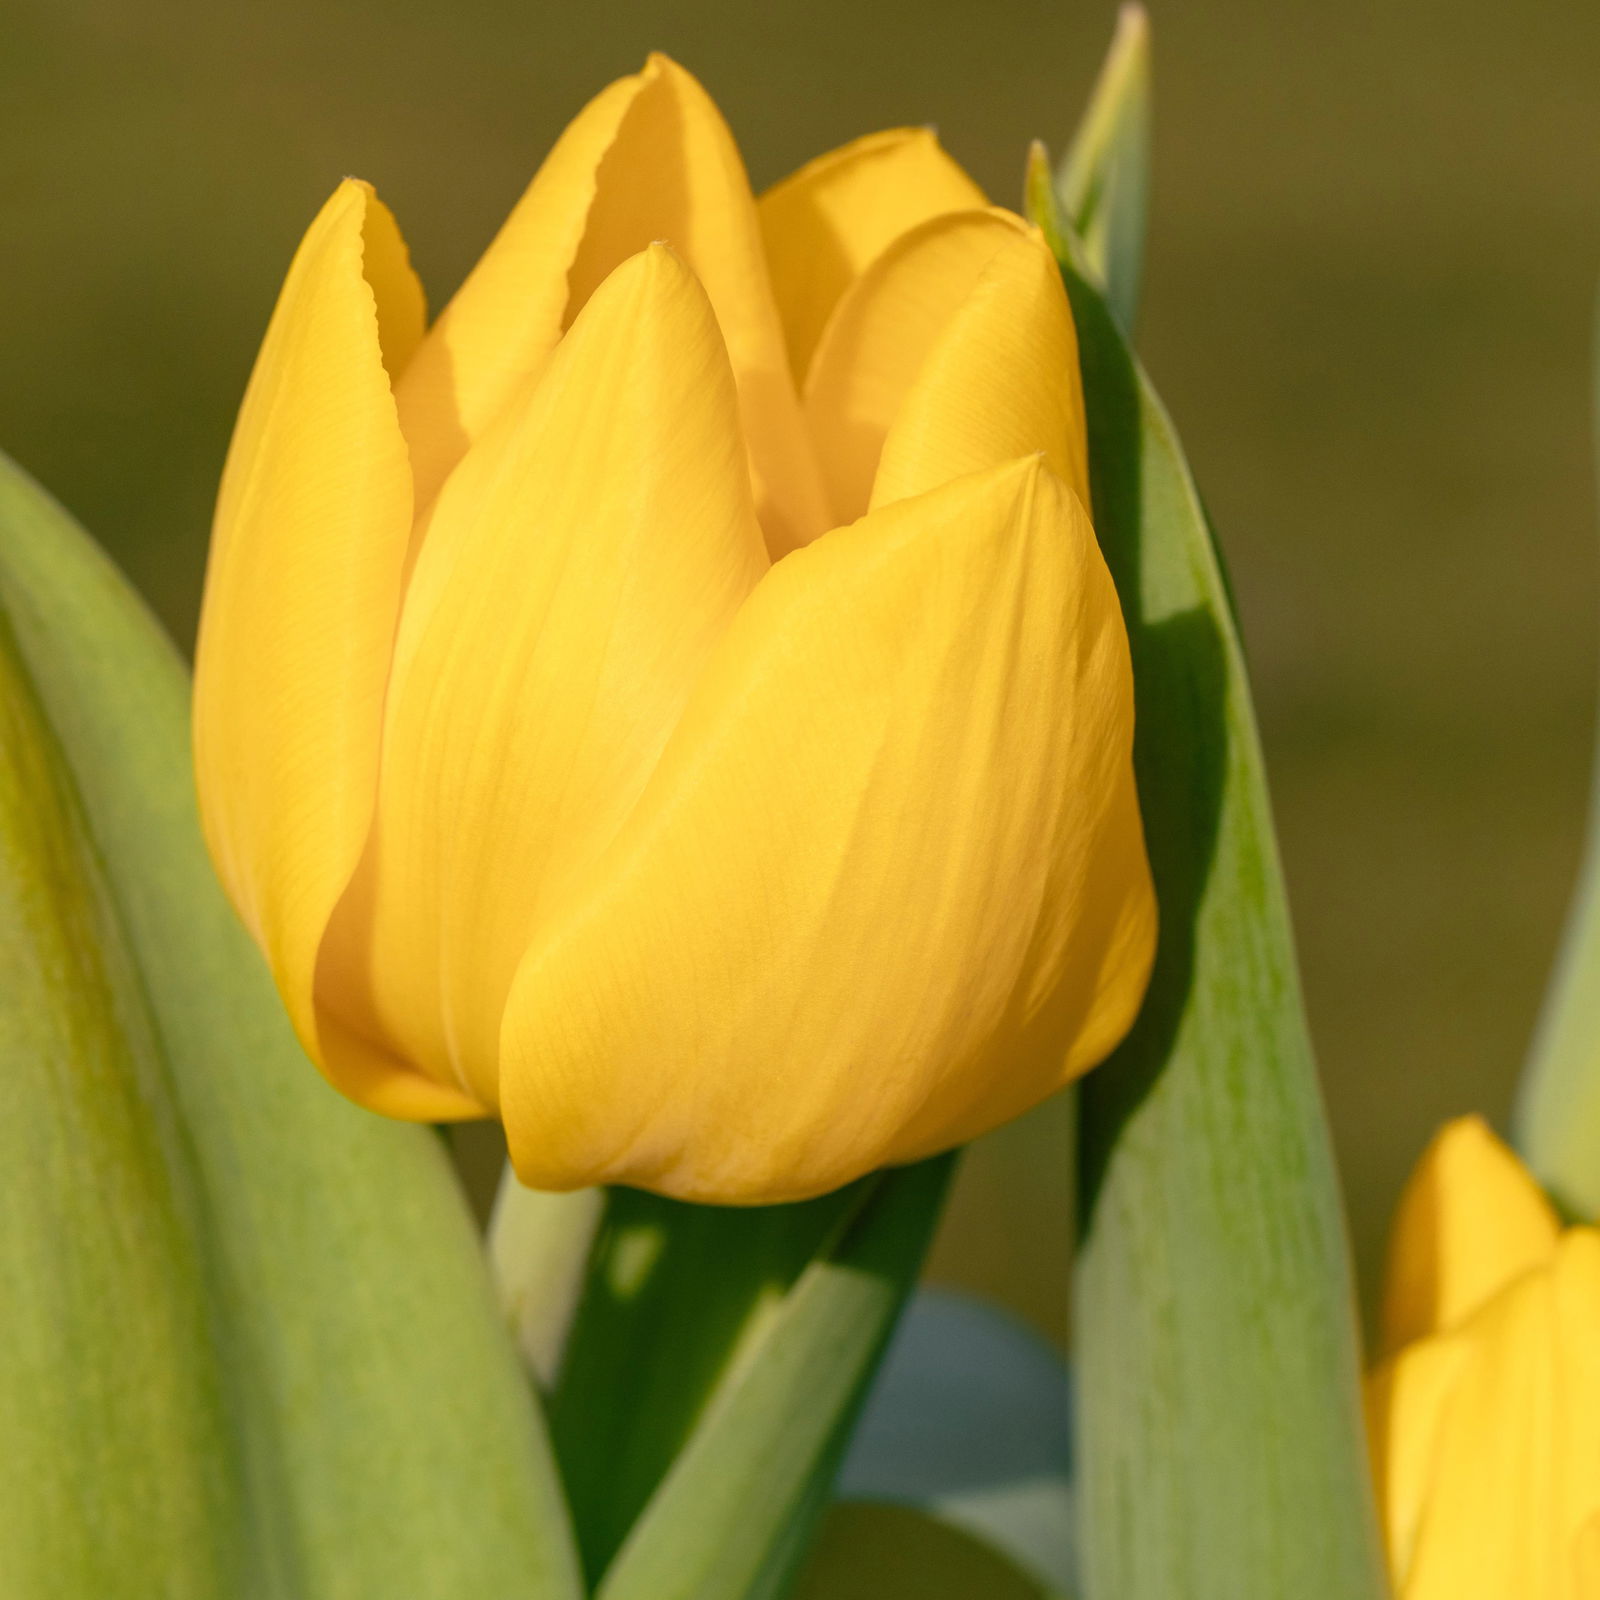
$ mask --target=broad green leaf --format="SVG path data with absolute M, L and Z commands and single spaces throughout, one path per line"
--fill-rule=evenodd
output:
M 1065 222 L 1080 247 L 1075 262 L 1102 291 L 1122 330 L 1132 330 L 1138 305 L 1148 209 L 1150 128 L 1149 21 L 1142 4 L 1129 0 L 1121 8 L 1111 46 L 1085 112 L 1056 179 L 1057 193 Z
M 959 1529 L 903 1505 L 851 1503 L 835 1506 L 830 1512 L 793 1593 L 793 1600 L 1065 1600 L 1064 1596 L 1043 1587 L 987 1545 Z
M 904 1504 L 959 1529 L 998 1552 L 1044 1587 L 1064 1595 L 1076 1586 L 1072 1526 L 1070 1378 L 1054 1348 L 1013 1315 L 972 1296 L 925 1288 L 915 1296 L 894 1337 L 846 1456 L 836 1490 L 841 1501 Z
M 0 1591 L 10 1600 L 150 1600 L 230 1600 L 254 1594 L 240 1462 L 227 1429 L 221 1374 L 210 1356 L 211 1306 L 198 1243 L 187 1153 L 168 1116 L 163 1064 L 67 774 L 0 619 L 0 1056 L 5 1062 L 0 1131 L 5 1202 L 0 1237 L 0 1441 Z
M 866 1179 L 850 1191 L 850 1205 L 830 1246 L 814 1257 L 721 1374 L 692 1431 L 598 1585 L 599 1600 L 754 1600 L 783 1594 L 802 1561 L 868 1384 L 918 1272 L 954 1159 L 942 1157 Z
M 1358 1396 L 1358 1352 L 1347 1244 L 1309 1040 L 1246 671 L 1209 528 L 1171 424 L 1094 288 L 1064 267 L 1078 326 L 1088 413 L 1095 521 L 1129 624 L 1136 688 L 1136 772 L 1163 924 L 1155 971 L 1139 1022 L 1110 1061 L 1085 1079 L 1080 1102 L 1081 1242 L 1074 1288 L 1081 1572 L 1085 1600 L 1367 1600 L 1384 1592 Z M 1029 204 L 1048 234 L 1062 233 L 1036 164 Z
M 1591 789 L 1585 854 L 1556 964 L 1522 1078 L 1515 1117 L 1515 1140 L 1529 1167 L 1570 1215 L 1587 1219 L 1600 1218 L 1600 765 L 1597 761 Z M 1600 446 L 1600 340 L 1596 339 L 1593 390 L 1594 421 Z
M 579 1593 L 570 1536 L 540 1418 L 500 1317 L 467 1212 L 434 1135 L 364 1114 L 330 1091 L 300 1053 L 260 961 L 218 889 L 200 841 L 188 761 L 188 680 L 175 653 L 124 581 L 70 519 L 17 469 L 0 461 L 0 596 L 33 684 L 59 742 L 149 1001 L 184 1137 L 191 1144 L 222 1320 L 216 1336 L 241 1437 L 273 1593 L 297 1600 L 363 1600 L 374 1595 L 450 1600 L 466 1595 L 562 1600 Z

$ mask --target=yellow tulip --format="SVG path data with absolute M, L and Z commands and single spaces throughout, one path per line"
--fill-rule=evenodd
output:
M 312 225 L 291 267 L 244 400 L 220 492 L 198 653 L 194 745 L 207 840 L 231 896 L 265 953 L 306 1049 L 336 1087 L 374 1110 L 413 1120 L 500 1115 L 522 1180 L 551 1190 L 615 1180 L 697 1200 L 749 1203 L 799 1198 L 960 1143 L 1014 1116 L 1101 1060 L 1132 1022 L 1153 957 L 1154 907 L 1131 771 L 1132 699 L 1127 638 L 1088 517 L 1084 426 L 1073 321 L 1052 257 L 1035 231 L 985 199 L 925 130 L 885 132 L 821 158 L 756 202 L 729 131 L 695 79 L 660 56 L 600 94 L 567 128 L 485 255 L 431 329 L 394 220 L 365 183 L 344 182 Z
M 1369 1402 L 1375 1471 L 1395 1590 L 1401 1600 L 1600 1600 L 1600 1230 L 1585 1226 L 1562 1229 L 1548 1201 L 1511 1152 L 1475 1117 L 1449 1123 L 1424 1156 L 1403 1197 L 1391 1250 L 1384 1318 L 1385 1360 L 1370 1379 Z

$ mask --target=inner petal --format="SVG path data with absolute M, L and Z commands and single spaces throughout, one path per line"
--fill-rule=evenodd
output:
M 934 346 L 995 257 L 1025 234 L 1021 220 L 999 209 L 954 213 L 934 219 L 898 239 L 844 294 L 825 329 L 808 373 L 805 395 L 806 413 L 836 523 L 849 523 L 867 511 L 886 436 Z
M 669 243 L 704 285 L 719 322 L 736 381 L 757 513 L 774 559 L 816 537 L 828 524 L 825 502 L 790 371 L 749 183 L 734 140 L 713 102 L 695 79 L 664 56 L 653 56 L 597 174 L 594 202 L 568 276 L 567 324 L 571 324 L 597 286 L 623 260 L 656 240 Z
M 984 208 L 986 197 L 960 166 L 945 153 L 931 128 L 901 128 L 866 136 L 814 160 L 761 195 L 757 209 L 794 375 L 802 380 L 830 314 L 849 285 L 898 237 L 938 214 Z

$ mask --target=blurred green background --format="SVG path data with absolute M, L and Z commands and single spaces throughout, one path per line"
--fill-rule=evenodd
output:
M 1600 252 L 1600 9 L 1587 0 L 1331 5 L 1324 0 L 1157 0 L 1154 218 L 1141 349 L 1181 428 L 1232 565 L 1254 670 L 1318 1045 L 1368 1295 L 1398 1182 L 1441 1117 L 1479 1107 L 1503 1124 L 1578 853 L 1594 703 L 1598 599 L 1588 438 L 1590 321 Z M 1065 140 L 1112 28 L 1112 6 L 1080 0 L 766 0 L 551 4 L 544 0 L 143 0 L 25 0 L 7 7 L 0 80 L 0 441 L 97 531 L 187 646 L 194 624 L 211 499 L 237 397 L 297 236 L 341 174 L 370 177 L 399 215 L 436 306 L 460 278 L 564 121 L 602 84 L 663 47 L 702 76 L 732 122 L 758 185 L 862 130 L 928 121 L 998 200 L 1015 205 L 1027 139 Z M 1004 1293 L 1054 1333 L 1064 1316 L 1063 1108 L 1052 1107 L 973 1157 L 935 1259 L 935 1274 Z

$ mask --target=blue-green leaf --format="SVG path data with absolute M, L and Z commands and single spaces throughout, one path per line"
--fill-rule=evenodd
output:
M 1064 1362 L 1040 1336 L 1010 1314 L 971 1296 L 924 1288 L 914 1299 L 890 1347 L 841 1471 L 837 1491 L 843 1500 L 910 1505 L 988 1545 L 1045 1588 L 1063 1595 L 1074 1589 L 1070 1379 Z

